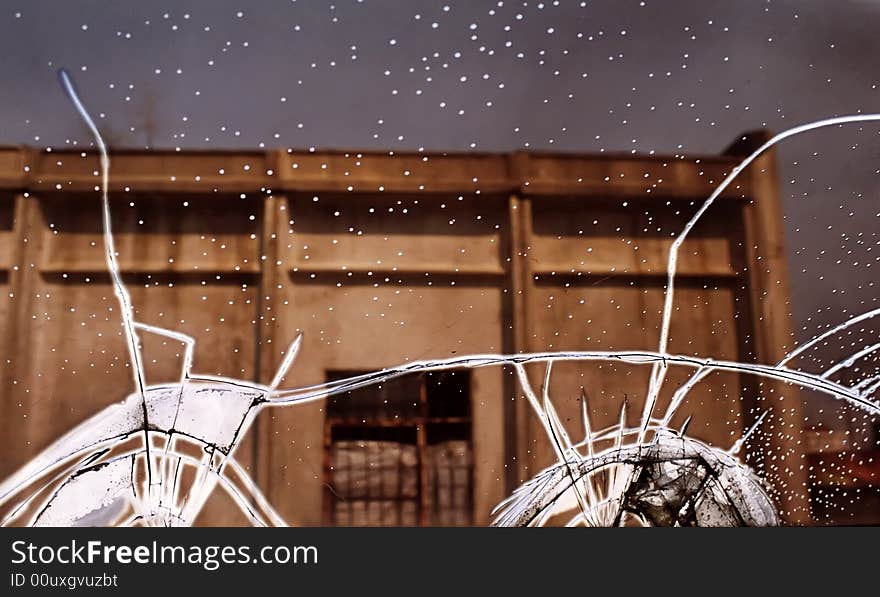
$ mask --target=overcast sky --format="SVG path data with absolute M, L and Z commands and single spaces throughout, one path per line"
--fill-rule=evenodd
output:
M 880 1 L 635 0 L 515 2 L 429 2 L 422 0 L 252 1 L 12 0 L 0 8 L 0 143 L 56 146 L 90 140 L 57 85 L 56 68 L 69 67 L 114 146 L 400 148 L 506 150 L 525 148 L 582 151 L 633 151 L 692 155 L 721 152 L 740 132 L 765 126 L 778 131 L 806 121 L 856 112 L 879 112 Z M 858 125 L 811 134 L 785 143 L 780 151 L 796 316 L 801 336 L 812 336 L 818 325 L 878 306 L 876 285 L 880 199 L 878 192 L 879 127 Z

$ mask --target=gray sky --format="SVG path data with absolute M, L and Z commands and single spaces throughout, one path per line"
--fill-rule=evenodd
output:
M 252 1 L 12 0 L 0 10 L 0 143 L 59 146 L 89 139 L 58 87 L 55 69 L 69 67 L 113 145 L 180 147 L 308 147 L 512 150 L 517 148 L 683 154 L 718 153 L 742 131 L 765 126 L 778 131 L 809 120 L 856 112 L 880 112 L 876 56 L 880 54 L 880 1 L 634 0 L 577 1 L 431 2 L 422 0 Z M 780 150 L 798 335 L 813 336 L 818 326 L 878 306 L 876 284 L 880 206 L 878 187 L 879 126 L 853 126 L 811 134 L 788 142 Z

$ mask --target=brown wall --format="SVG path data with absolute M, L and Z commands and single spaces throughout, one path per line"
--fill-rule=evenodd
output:
M 736 161 L 728 156 L 686 161 L 674 158 L 529 154 L 400 154 L 280 151 L 263 153 L 123 152 L 113 154 L 111 189 L 117 250 L 140 321 L 186 332 L 198 339 L 194 371 L 268 382 L 295 334 L 305 332 L 304 346 L 286 386 L 323 382 L 328 370 L 376 369 L 414 359 L 475 353 L 575 349 L 655 349 L 658 338 L 668 249 L 675 235 Z M 103 265 L 95 155 L 8 148 L 0 153 L 0 286 L 9 300 L 0 301 L 0 316 L 6 327 L 0 345 L 0 430 L 4 439 L 0 475 L 8 474 L 69 427 L 132 391 L 116 303 Z M 764 220 L 779 211 L 772 156 L 741 176 L 682 247 L 670 351 L 768 363 L 790 340 L 785 269 L 780 242 Z M 511 488 L 549 462 L 551 451 L 506 370 L 490 368 L 473 371 L 474 521 L 485 524 L 490 510 Z M 320 524 L 323 494 L 323 408 L 321 403 L 263 412 L 236 457 L 253 472 L 279 511 L 295 524 Z M 611 424 L 626 398 L 632 422 L 639 417 L 649 372 L 644 366 L 569 365 L 556 367 L 551 390 L 563 420 L 578 437 L 580 387 L 588 392 L 595 424 Z M 694 414 L 691 433 L 726 448 L 748 424 L 770 389 L 730 373 L 710 376 L 681 415 Z M 175 379 L 182 350 L 174 342 L 150 337 L 144 340 L 149 382 Z M 792 520 L 804 520 L 802 480 L 781 471 L 772 477 L 799 491 L 783 492 L 783 508 Z M 780 429 L 799 420 L 795 394 L 770 425 Z M 241 523 L 218 501 L 205 514 L 206 523 Z M 792 442 L 778 439 L 758 460 L 777 463 Z M 687 373 L 673 369 L 669 381 L 682 382 Z M 803 455 L 791 452 L 791 472 Z

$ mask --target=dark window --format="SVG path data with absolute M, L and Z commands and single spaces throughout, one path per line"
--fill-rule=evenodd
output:
M 326 523 L 341 526 L 365 526 L 468 525 L 472 523 L 472 466 L 470 372 L 465 370 L 413 375 L 345 393 L 328 399 L 325 432 L 326 489 L 324 510 Z M 358 375 L 356 371 L 328 371 L 328 381 Z

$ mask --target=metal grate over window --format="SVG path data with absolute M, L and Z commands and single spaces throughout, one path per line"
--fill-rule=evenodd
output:
M 325 482 L 324 519 L 326 524 L 341 526 L 459 526 L 472 524 L 472 463 L 470 371 L 462 370 L 410 376 L 333 397 L 328 400 L 325 428 Z M 357 375 L 357 371 L 328 371 L 328 380 Z

